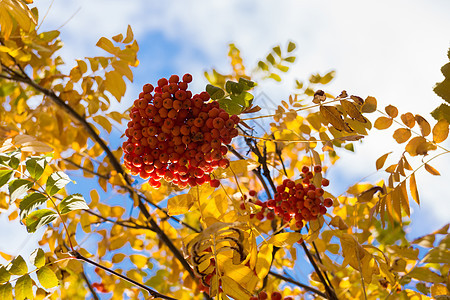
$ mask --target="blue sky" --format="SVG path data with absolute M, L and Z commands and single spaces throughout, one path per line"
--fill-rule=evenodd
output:
M 52 30 L 65 24 L 60 30 L 65 46 L 61 54 L 70 69 L 74 64 L 74 58 L 103 54 L 95 45 L 100 36 L 110 37 L 119 33 L 125 33 L 128 23 L 132 26 L 140 46 L 139 59 L 141 64 L 135 71 L 135 82 L 129 84 L 126 96 L 118 110 L 126 109 L 145 83 L 154 82 L 161 77 L 189 72 L 194 75 L 193 91 L 199 91 L 207 84 L 202 72 L 213 67 L 226 72 L 228 68 L 227 45 L 233 41 L 240 49 L 246 64 L 251 67 L 274 46 L 280 43 L 285 46 L 290 39 L 297 43 L 297 62 L 286 76 L 283 84 L 264 82 L 258 89 L 266 94 L 275 102 L 287 99 L 292 90 L 294 79 L 306 80 L 311 73 L 337 70 L 337 77 L 329 87 L 336 95 L 343 89 L 364 98 L 369 95 L 377 97 L 380 108 L 393 103 L 401 113 L 409 112 L 421 114 L 431 121 L 430 111 L 442 102 L 432 91 L 434 84 L 443 79 L 439 68 L 448 61 L 446 54 L 450 46 L 450 2 L 445 0 L 426 1 L 412 0 L 391 1 L 385 0 L 373 2 L 351 0 L 286 1 L 250 0 L 213 1 L 201 0 L 190 1 L 104 0 L 36 0 L 35 4 L 40 10 L 40 20 L 50 6 L 49 12 L 41 27 L 42 30 Z M 422 204 L 420 208 L 414 204 L 410 237 L 416 237 L 437 229 L 450 221 L 450 204 L 446 190 L 450 176 L 450 159 L 448 154 L 432 163 L 442 174 L 438 178 L 419 170 L 417 177 Z M 331 170 L 328 176 L 333 184 L 332 193 L 340 194 L 356 181 L 374 172 L 376 158 L 392 149 L 396 150 L 392 157 L 399 157 L 401 149 L 391 137 L 393 131 L 374 131 L 363 143 L 356 146 L 356 154 L 347 153 Z M 3 213 L 0 217 L 0 226 L 16 236 L 8 248 L 12 253 L 29 237 L 23 227 L 15 223 L 11 226 Z M 2 233 L 0 240 L 1 246 L 12 237 Z M 383 174 L 378 173 L 367 179 L 376 182 Z M 448 140 L 443 146 L 450 147 Z

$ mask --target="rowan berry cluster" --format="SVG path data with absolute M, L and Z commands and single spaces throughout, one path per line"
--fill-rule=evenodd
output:
M 123 145 L 125 166 L 130 170 L 133 175 L 139 175 L 144 179 L 148 179 L 150 185 L 157 188 L 161 186 L 161 178 L 182 188 L 199 185 L 209 182 L 212 187 L 219 187 L 219 180 L 211 178 L 211 172 L 218 167 L 227 168 L 230 162 L 225 156 L 228 150 L 225 145 L 230 144 L 233 138 L 238 135 L 238 131 L 235 127 L 240 120 L 237 115 L 230 116 L 226 111 L 220 108 L 218 101 L 210 101 L 209 93 L 205 92 L 194 95 L 187 88 L 192 79 L 191 74 L 185 74 L 180 82 L 179 76 L 173 74 L 168 80 L 164 78 L 158 80 L 158 86 L 154 88 L 151 84 L 145 84 L 142 91 L 130 111 L 130 121 L 125 133 L 128 139 Z
M 328 186 L 330 182 L 326 179 L 322 179 L 321 186 L 316 186 L 310 182 L 314 177 L 314 173 L 321 173 L 322 169 L 321 166 L 315 166 L 312 172 L 308 167 L 303 165 L 302 169 L 303 177 L 302 181 L 297 183 L 289 179 L 285 179 L 281 185 L 276 187 L 277 191 L 273 199 L 268 200 L 266 203 L 267 208 L 273 209 L 274 213 L 283 219 L 284 222 L 289 222 L 294 218 L 296 222 L 295 225 L 299 230 L 304 226 L 303 221 L 308 222 L 308 221 L 317 219 L 317 216 L 326 214 L 327 208 L 333 206 L 333 200 L 330 198 L 324 198 L 323 196 L 325 192 L 322 187 Z
M 287 300 L 293 300 L 293 298 L 291 296 L 287 296 L 283 298 L 281 293 L 277 291 L 275 291 L 271 293 L 271 297 L 270 300 L 282 300 L 280 299 Z M 259 292 L 258 296 L 253 296 L 248 300 L 269 300 L 267 292 L 263 291 Z

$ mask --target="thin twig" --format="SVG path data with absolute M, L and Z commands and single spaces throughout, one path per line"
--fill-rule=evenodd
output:
M 94 300 L 100 300 L 100 299 L 94 289 L 86 275 L 84 271 L 84 269 L 81 273 L 82 278 L 84 279 L 91 293 Z

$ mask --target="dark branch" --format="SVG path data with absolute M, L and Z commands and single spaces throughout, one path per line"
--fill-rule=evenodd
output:
M 310 292 L 312 292 L 322 297 L 327 298 L 327 295 L 316 289 L 307 285 L 301 283 L 290 278 L 274 272 L 273 271 L 269 271 L 269 274 L 277 278 L 282 280 L 296 285 Z
M 115 271 L 111 269 L 97 263 L 81 255 L 79 252 L 74 251 L 70 253 L 72 254 L 74 258 L 78 259 L 93 265 L 126 281 L 129 282 L 138 287 L 145 290 L 150 293 L 153 297 L 171 300 L 177 300 L 177 299 L 161 294 L 158 292 L 142 284 Z

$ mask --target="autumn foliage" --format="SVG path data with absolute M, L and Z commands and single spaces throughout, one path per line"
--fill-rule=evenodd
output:
M 84 58 L 69 63 L 70 71 L 62 71 L 64 63 L 57 53 L 63 46 L 58 31 L 40 32 L 38 11 L 29 7 L 31 1 L 3 0 L 0 4 L 0 134 L 0 211 L 12 221 L 18 218 L 30 234 L 40 234 L 39 247 L 26 258 L 0 249 L 0 299 L 209 299 L 410 299 L 447 298 L 449 293 L 449 225 L 414 240 L 408 240 L 405 233 L 410 223 L 412 200 L 420 205 L 417 171 L 422 168 L 432 175 L 440 175 L 434 160 L 450 152 L 445 146 L 449 131 L 448 104 L 443 104 L 433 112 L 434 121 L 424 113 L 405 112 L 390 104 L 380 109 L 375 97 L 353 95 L 343 90 L 337 96 L 325 89 L 336 73 L 314 74 L 307 80 L 297 80 L 289 99 L 279 99 L 273 114 L 264 114 L 253 94 L 268 81 L 280 81 L 295 61 L 296 43 L 275 47 L 249 71 L 235 45 L 229 47 L 230 73 L 223 74 L 216 70 L 204 73 L 208 83 L 204 91 L 190 92 L 187 85 L 193 80 L 191 75 L 168 75 L 156 82 L 148 82 L 134 99 L 122 99 L 136 67 L 139 47 L 131 28 L 111 38 L 102 37 L 96 45 L 105 51 L 105 56 Z M 386 135 L 386 143 L 378 149 L 380 156 L 373 164 L 379 180 L 371 182 L 356 182 L 341 195 L 332 195 L 332 187 L 337 184 L 326 175 L 345 151 L 354 151 L 374 129 L 383 130 L 394 127 L 392 139 Z M 448 64 L 442 68 L 445 79 L 435 87 L 435 92 L 449 102 Z M 399 155 L 389 151 L 389 141 L 405 147 Z M 123 101 L 128 110 L 114 111 L 111 104 Z M 80 177 L 78 187 L 71 178 Z

